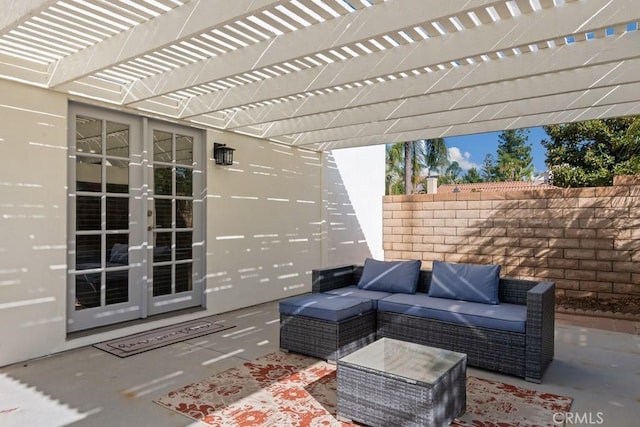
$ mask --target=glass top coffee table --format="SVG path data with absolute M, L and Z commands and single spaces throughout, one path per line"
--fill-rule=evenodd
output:
M 337 414 L 340 419 L 352 421 L 372 426 L 390 426 L 395 425 L 410 426 L 445 425 L 465 413 L 466 407 L 466 355 L 441 349 L 387 338 L 383 338 L 337 360 Z

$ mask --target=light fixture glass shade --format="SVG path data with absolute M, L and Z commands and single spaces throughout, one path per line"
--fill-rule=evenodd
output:
M 215 163 L 218 165 L 228 166 L 233 164 L 233 153 L 235 149 L 228 147 L 224 144 L 214 143 L 214 149 L 213 151 Z

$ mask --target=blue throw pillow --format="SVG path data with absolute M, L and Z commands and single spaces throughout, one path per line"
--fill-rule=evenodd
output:
M 111 250 L 109 262 L 114 263 L 123 264 L 125 265 L 129 263 L 128 258 L 128 245 L 124 244 L 117 243 L 113 245 Z
M 374 291 L 414 294 L 416 291 L 421 265 L 421 260 L 401 261 L 380 261 L 369 258 L 365 260 L 362 276 L 358 284 L 358 288 Z
M 498 293 L 500 265 L 479 265 L 460 263 L 450 263 L 439 261 L 433 261 L 432 275 L 428 295 L 432 297 L 444 298 L 489 304 L 499 304 Z

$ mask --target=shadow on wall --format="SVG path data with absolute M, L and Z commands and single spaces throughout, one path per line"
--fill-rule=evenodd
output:
M 325 249 L 341 256 L 357 257 L 361 262 L 368 253 L 367 244 L 337 167 L 330 157 L 323 163 L 322 153 L 289 147 L 258 140 L 230 142 L 237 150 L 233 166 L 223 167 L 210 165 L 207 180 L 207 280 L 208 306 L 215 311 L 225 311 L 311 291 L 311 270 L 321 266 Z M 326 207 L 328 214 L 322 214 Z
M 325 207 L 323 218 L 326 224 L 325 243 L 323 265 L 328 266 L 347 264 L 362 264 L 367 257 L 381 257 L 382 200 L 384 180 L 377 189 L 374 181 L 363 173 L 370 165 L 358 154 L 359 148 L 326 154 L 323 181 L 323 202 Z M 349 150 L 353 156 L 344 156 Z M 380 177 L 384 177 L 382 169 Z

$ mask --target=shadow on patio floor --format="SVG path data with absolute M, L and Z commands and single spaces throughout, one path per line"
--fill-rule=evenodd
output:
M 275 351 L 279 348 L 279 318 L 277 301 L 261 305 L 210 317 L 214 321 L 223 320 L 236 325 L 234 329 L 189 340 L 122 359 L 90 346 L 79 348 L 39 359 L 0 368 L 0 425 L 25 427 L 86 426 L 196 426 L 190 419 L 153 403 L 154 399 L 180 387 Z M 523 379 L 472 368 L 468 368 L 468 375 L 504 382 L 520 387 L 572 397 L 574 401 L 571 412 L 582 422 L 571 425 L 585 425 L 584 421 L 601 421 L 602 426 L 635 427 L 640 416 L 640 340 L 638 322 L 567 315 L 558 313 L 556 321 L 555 357 L 540 384 L 527 383 Z

